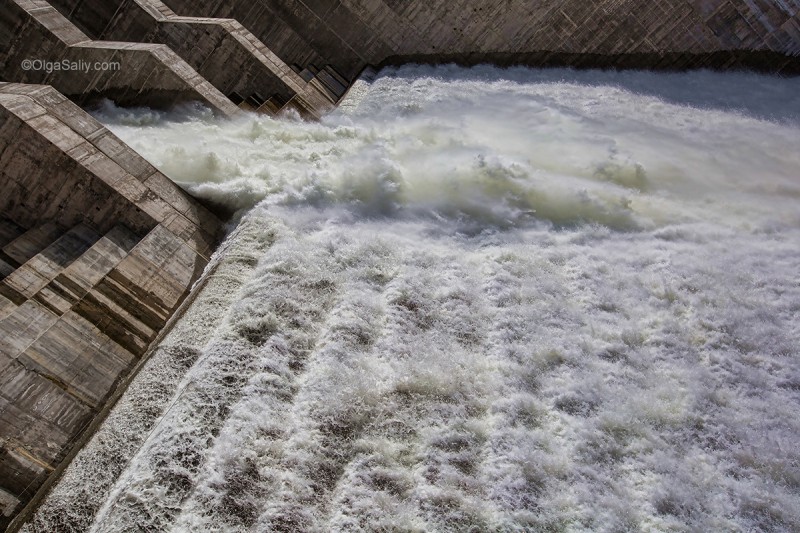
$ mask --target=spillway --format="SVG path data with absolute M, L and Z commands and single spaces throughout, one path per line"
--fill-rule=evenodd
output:
M 214 256 L 196 296 L 104 424 L 76 458 L 24 531 L 172 531 L 790 531 L 800 529 L 800 371 L 796 359 L 800 336 L 800 80 L 734 73 L 656 73 L 406 66 L 357 83 L 338 109 L 317 122 L 252 115 L 226 120 L 194 106 L 169 113 L 102 106 L 93 112 L 107 127 L 193 195 L 237 213 L 228 238 Z

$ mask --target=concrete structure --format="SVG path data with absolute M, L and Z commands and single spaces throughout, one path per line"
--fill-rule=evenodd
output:
M 329 66 L 351 82 L 366 65 L 380 66 L 414 61 L 436 63 L 451 61 L 466 64 L 485 62 L 547 66 L 666 68 L 753 68 L 770 72 L 800 73 L 800 3 L 796 0 L 667 0 L 656 2 L 637 0 L 443 0 L 433 1 L 397 0 L 164 0 L 176 13 L 236 18 L 287 63 L 299 69 Z
M 26 517 L 121 392 L 127 379 L 142 363 L 204 269 L 220 235 L 221 222 L 78 107 L 108 97 L 118 104 L 167 108 L 182 102 L 200 101 L 221 116 L 235 116 L 242 109 L 271 113 L 289 109 L 314 118 L 333 107 L 364 68 L 415 61 L 607 67 L 686 68 L 750 68 L 784 74 L 800 74 L 800 0 L 666 0 L 658 3 L 635 0 L 227 0 L 0 0 L 0 83 L 0 105 L 0 531 L 28 504 L 14 528 Z M 25 59 L 80 68 L 25 70 Z
M 0 83 L 0 179 L 4 189 L 0 199 L 0 465 L 0 527 L 30 498 L 63 460 L 119 383 L 140 359 L 204 269 L 221 233 L 221 222 L 97 122 L 51 87 Z
M 202 102 L 220 114 L 231 115 L 238 110 L 228 99 L 194 71 L 166 46 L 148 44 L 93 41 L 45 1 L 38 0 L 3 0 L 4 6 L 0 15 L 0 80 L 26 83 L 50 85 L 80 104 L 86 104 L 99 98 L 110 98 L 122 105 L 141 105 L 157 107 L 166 107 L 182 101 L 195 100 Z M 30 69 L 25 60 L 47 62 L 51 68 Z M 64 61 L 77 68 L 62 68 Z
M 216 88 L 242 107 L 252 110 L 279 111 L 288 105 L 303 114 L 316 116 L 332 107 L 343 93 L 343 87 L 334 92 L 317 82 L 304 80 L 236 20 L 228 19 L 179 17 L 159 0 L 120 0 L 103 2 L 102 6 L 77 0 L 56 0 L 51 3 L 90 35 L 100 40 L 157 43 L 166 44 Z

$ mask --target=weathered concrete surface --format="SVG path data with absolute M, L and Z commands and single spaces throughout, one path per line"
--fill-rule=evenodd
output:
M 796 0 L 666 0 L 652 3 L 639 0 L 365 0 L 164 0 L 176 13 L 236 18 L 286 62 L 300 67 L 330 65 L 351 82 L 365 66 L 415 61 L 432 62 L 454 61 L 469 64 L 489 61 L 502 64 L 563 65 L 593 67 L 684 68 L 702 67 L 727 68 L 747 67 L 775 72 L 800 73 L 800 3 Z
M 168 107 L 176 103 L 194 100 L 202 102 L 220 114 L 233 116 L 238 110 L 226 97 L 166 46 L 155 44 L 109 42 L 93 41 L 53 7 L 41 0 L 1 0 L 3 5 L 0 15 L 0 80 L 24 83 L 49 84 L 81 105 L 101 97 L 111 98 L 121 105 L 143 105 L 155 107 Z M 26 70 L 24 60 L 40 60 L 60 65 L 58 70 Z M 61 69 L 62 62 L 76 64 L 79 68 Z
M 16 84 L 0 84 L 0 213 L 0 259 L 6 267 L 0 277 L 0 507 L 0 530 L 60 465 L 121 381 L 147 350 L 204 269 L 220 235 L 221 222 L 81 109 L 50 87 Z
M 95 432 L 87 431 L 87 441 L 44 501 L 20 530 L 29 533 L 49 533 L 53 531 L 88 531 L 106 496 L 168 408 L 170 400 L 190 366 L 195 363 L 224 317 L 223 313 L 208 313 L 209 307 L 226 308 L 236 301 L 241 287 L 252 274 L 260 254 L 271 242 L 264 239 L 260 219 L 246 217 L 224 244 L 224 253 L 219 254 L 153 347 L 152 355 L 143 364 L 140 375 L 135 378 L 102 424 L 98 424 Z M 91 484 L 86 483 L 86 471 L 90 472 Z M 203 328 L 197 329 L 196 324 L 203 324 Z
M 92 37 L 102 40 L 159 43 L 167 45 L 213 85 L 241 107 L 259 111 L 277 112 L 286 107 L 296 108 L 302 113 L 318 116 L 331 108 L 340 95 L 323 90 L 302 78 L 237 21 L 230 19 L 180 17 L 159 0 L 114 0 L 103 2 L 102 6 L 82 0 L 54 0 L 51 4 Z

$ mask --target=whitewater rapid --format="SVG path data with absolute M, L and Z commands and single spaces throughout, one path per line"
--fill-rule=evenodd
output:
M 316 123 L 251 115 L 225 122 L 198 108 L 167 114 L 107 106 L 95 112 L 113 131 L 193 194 L 237 212 L 235 229 L 216 256 L 206 285 L 101 429 L 70 467 L 26 531 L 170 532 L 317 531 L 800 531 L 800 318 L 800 80 L 740 74 L 673 74 L 405 67 L 357 84 L 340 109 Z

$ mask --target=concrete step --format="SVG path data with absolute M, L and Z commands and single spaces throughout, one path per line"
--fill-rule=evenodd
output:
M 64 234 L 54 242 L 32 257 L 4 279 L 0 284 L 0 293 L 19 304 L 31 298 L 54 279 L 67 267 L 77 259 L 99 239 L 100 235 L 88 226 L 80 224 Z
M 270 98 L 259 107 L 256 111 L 259 113 L 263 113 L 273 115 L 277 114 L 283 108 L 285 104 L 281 104 L 280 101 L 274 98 Z
M 336 103 L 338 100 L 338 96 L 329 88 L 318 78 L 314 77 L 309 83 L 308 85 L 322 95 L 332 104 Z
M 0 280 L 4 279 L 9 275 L 15 271 L 15 267 L 10 264 L 0 257 Z
M 313 64 L 309 64 L 303 69 L 298 71 L 298 75 L 307 82 L 307 87 L 325 98 L 329 104 L 336 104 L 346 92 L 350 85 L 344 79 L 336 70 L 329 66 L 320 69 Z M 306 92 L 305 97 L 311 96 Z
M 5 297 L 0 294 L 0 322 L 4 319 L 16 309 L 17 305 L 12 301 Z
M 15 268 L 23 264 L 43 250 L 57 239 L 64 233 L 64 229 L 53 223 L 46 223 L 29 230 L 13 240 L 2 248 L 3 253 L 15 263 Z
M 332 75 L 326 68 L 317 73 L 316 77 L 329 91 L 335 95 L 337 101 L 347 90 L 347 84 L 341 83 L 337 76 Z
M 308 68 L 301 69 L 297 68 L 296 72 L 305 82 L 310 83 L 315 77 L 316 73 Z
M 135 355 L 142 355 L 186 293 L 185 288 L 196 270 L 200 266 L 194 253 L 178 238 L 166 228 L 159 226 L 142 239 L 120 263 L 74 307 L 74 311 L 96 326 L 102 332 Z
M 134 355 L 139 356 L 144 353 L 158 331 L 133 314 L 134 310 L 129 306 L 132 302 L 124 302 L 100 288 L 96 288 L 74 306 L 74 311 L 108 337 Z
M 118 225 L 113 228 L 105 235 L 99 239 L 77 259 L 51 280 L 49 284 L 35 294 L 34 299 L 58 315 L 63 315 L 83 298 L 114 268 L 118 265 L 136 244 L 140 241 L 140 237 L 123 225 Z
M 350 84 L 339 72 L 330 65 L 326 65 L 324 68 L 325 72 L 336 80 L 340 85 L 346 89 Z
M 0 247 L 3 247 L 24 233 L 25 229 L 12 221 L 4 217 L 0 217 Z

